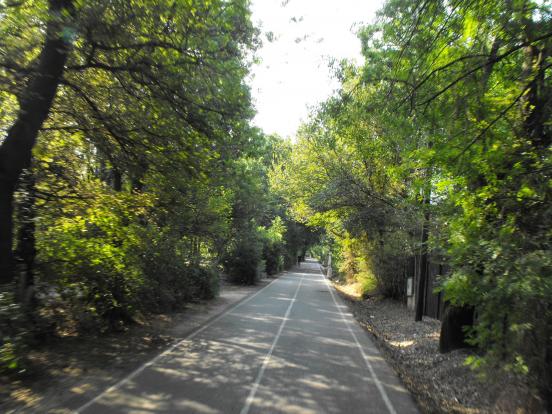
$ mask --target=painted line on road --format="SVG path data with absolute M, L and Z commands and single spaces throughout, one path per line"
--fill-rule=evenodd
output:
M 267 285 L 250 296 L 240 301 L 229 309 L 219 315 L 198 329 L 192 332 L 149 361 L 145 363 L 125 377 L 99 394 L 94 398 L 74 411 L 75 414 L 80 414 L 98 401 L 105 395 L 118 389 L 127 382 L 133 379 L 147 368 L 151 366 L 185 342 L 193 338 L 227 315 L 241 306 L 246 304 L 278 280 L 287 278 L 281 276 L 273 280 Z
M 283 330 L 286 323 L 289 319 L 289 315 L 298 295 L 298 293 L 303 281 L 303 278 L 301 278 L 297 287 L 294 295 L 288 307 L 278 331 L 269 351 L 265 357 L 262 364 L 251 390 L 246 400 L 245 404 L 240 413 L 241 414 L 248 414 L 265 371 L 269 363 L 274 350 Z
M 364 360 L 366 365 L 377 388 L 390 414 L 397 414 L 397 413 L 383 385 L 377 376 L 373 367 L 363 349 L 356 335 L 352 329 L 349 322 L 346 318 L 341 308 L 338 304 L 334 294 L 333 289 L 325 275 L 321 272 L 323 277 L 330 292 L 334 303 L 340 314 L 343 321 L 346 325 Z

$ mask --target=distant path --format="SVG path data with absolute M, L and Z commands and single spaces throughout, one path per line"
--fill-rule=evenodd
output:
M 134 414 L 213 413 L 313 413 L 418 413 L 415 404 L 394 373 L 385 362 L 367 335 L 357 324 L 320 272 L 318 262 L 306 261 L 299 268 L 285 274 L 266 287 L 209 323 L 169 350 L 78 410 L 82 414 L 130 413 Z

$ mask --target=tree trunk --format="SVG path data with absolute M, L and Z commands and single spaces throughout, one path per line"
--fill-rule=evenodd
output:
M 429 210 L 430 193 L 428 190 L 426 195 L 425 195 L 423 204 L 424 210 L 424 219 L 422 227 L 421 244 L 421 255 L 419 277 L 417 285 L 416 296 L 415 321 L 422 321 L 425 303 L 425 297 L 428 274 L 428 252 L 429 220 L 430 219 Z
M 13 193 L 18 179 L 23 169 L 29 167 L 33 148 L 39 131 L 43 123 L 47 118 L 59 84 L 61 79 L 69 51 L 69 43 L 64 37 L 65 26 L 63 21 L 66 10 L 72 12 L 72 0 L 49 0 L 49 20 L 47 24 L 45 43 L 38 58 L 37 64 L 20 98 L 20 108 L 17 118 L 0 146 L 0 284 L 13 282 L 14 278 L 14 268 L 12 248 L 13 240 Z
M 17 267 L 20 277 L 18 283 L 18 299 L 23 305 L 28 313 L 32 313 L 34 306 L 34 267 L 36 254 L 35 235 L 36 200 L 35 177 L 34 173 L 30 167 L 23 172 L 21 176 L 18 190 L 21 194 L 21 198 L 18 204 L 17 213 L 19 226 L 17 234 L 17 245 L 15 253 L 15 257 L 18 265 Z
M 121 192 L 123 188 L 123 177 L 122 173 L 119 169 L 115 168 L 112 168 L 112 186 L 115 192 Z
M 474 325 L 474 308 L 469 306 L 460 307 L 449 305 L 445 311 L 442 320 L 439 343 L 439 351 L 442 353 L 446 353 L 454 350 L 473 346 L 466 342 L 467 336 L 465 331 L 465 327 L 470 327 Z
M 13 264 L 12 246 L 13 218 L 13 205 L 14 183 L 0 179 L 0 284 L 4 284 L 13 281 Z

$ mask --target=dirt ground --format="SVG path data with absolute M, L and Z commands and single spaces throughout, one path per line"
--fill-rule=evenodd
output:
M 31 351 L 29 355 L 29 373 L 26 377 L 18 379 L 0 377 L 0 413 L 8 414 L 17 413 L 63 414 L 72 412 L 126 375 L 164 350 L 210 319 L 215 317 L 247 296 L 267 285 L 271 280 L 265 279 L 255 286 L 247 287 L 223 284 L 219 298 L 201 303 L 188 304 L 184 312 L 179 313 L 150 316 L 144 321 L 122 332 L 93 336 L 70 336 L 51 339 L 39 348 Z
M 440 354 L 438 350 L 440 327 L 440 321 L 426 317 L 420 322 L 414 322 L 414 313 L 401 303 L 376 297 L 361 300 L 350 287 L 334 285 L 348 304 L 356 319 L 370 333 L 388 361 L 398 373 L 406 387 L 411 391 L 423 413 L 454 413 L 469 414 L 504 413 L 527 414 L 546 413 L 540 402 L 517 380 L 500 374 L 494 378 L 486 380 L 479 379 L 465 364 L 466 357 L 470 355 L 470 350 L 458 350 L 445 354 Z

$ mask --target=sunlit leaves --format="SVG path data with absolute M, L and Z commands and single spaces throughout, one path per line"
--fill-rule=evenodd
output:
M 382 242 L 378 249 L 363 251 L 387 264 L 397 260 L 390 248 L 407 250 L 420 245 L 404 241 L 419 239 L 420 213 L 431 213 L 431 247 L 437 256 L 446 256 L 453 273 L 442 283 L 446 297 L 454 304 L 475 306 L 479 318 L 470 340 L 487 353 L 470 361 L 477 368 L 502 365 L 505 369 L 527 374 L 541 390 L 552 367 L 541 358 L 550 338 L 550 299 L 544 299 L 543 292 L 552 297 L 550 289 L 551 182 L 550 173 L 551 114 L 550 31 L 550 7 L 546 2 L 522 1 L 417 1 L 389 0 L 380 12 L 378 21 L 359 32 L 366 62 L 360 70 L 343 64 L 337 78 L 343 83 L 338 95 L 319 107 L 285 160 L 272 173 L 272 185 L 288 200 L 296 216 L 314 225 L 325 226 L 342 243 L 345 229 L 355 238 L 366 237 Z M 360 253 L 347 242 L 336 249 L 342 260 Z M 429 195 L 429 204 L 421 203 Z

